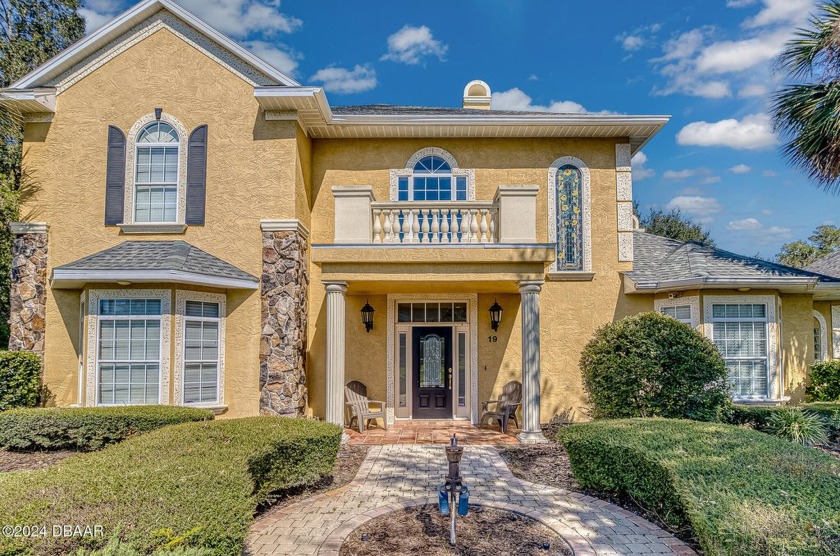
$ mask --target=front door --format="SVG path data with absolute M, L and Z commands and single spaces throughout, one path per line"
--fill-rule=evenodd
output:
M 413 411 L 412 416 L 416 419 L 447 419 L 452 417 L 452 327 L 413 327 Z

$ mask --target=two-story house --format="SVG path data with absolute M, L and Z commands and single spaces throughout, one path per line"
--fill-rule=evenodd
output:
M 461 109 L 394 106 L 332 106 L 322 89 L 297 83 L 169 0 L 145 0 L 4 90 L 5 102 L 25 117 L 24 162 L 38 188 L 24 208 L 25 222 L 15 223 L 11 348 L 36 351 L 44 357 L 44 379 L 55 405 L 181 404 L 211 407 L 229 417 L 263 414 L 311 415 L 339 423 L 344 420 L 344 385 L 353 379 L 366 383 L 371 397 L 388 401 L 388 419 L 479 419 L 479 405 L 515 378 L 524 384 L 522 440 L 539 438 L 539 423 L 562 411 L 575 416 L 586 404 L 578 362 L 582 348 L 600 325 L 643 311 L 658 309 L 703 331 L 721 347 L 732 374 L 734 395 L 744 399 L 777 400 L 797 394 L 812 360 L 840 354 L 840 281 L 694 244 L 682 244 L 639 232 L 632 208 L 631 157 L 667 123 L 669 117 L 490 111 L 490 88 L 480 80 L 467 84 Z

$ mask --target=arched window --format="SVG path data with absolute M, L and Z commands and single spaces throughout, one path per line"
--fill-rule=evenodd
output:
M 814 358 L 815 362 L 823 362 L 828 360 L 828 338 L 827 323 L 825 318 L 819 311 L 813 310 L 814 342 Z
M 400 176 L 398 180 L 398 201 L 463 201 L 468 199 L 467 175 L 453 175 L 453 170 L 449 162 L 437 155 L 429 155 L 423 157 L 416 162 L 411 170 L 411 176 Z
M 556 228 L 557 270 L 583 270 L 583 254 L 584 250 L 583 231 L 583 178 L 581 170 L 575 166 L 566 163 L 558 169 L 555 180 L 556 218 Z
M 179 137 L 173 126 L 161 121 L 156 121 L 147 125 L 138 133 L 136 144 L 134 222 L 177 222 L 178 205 Z

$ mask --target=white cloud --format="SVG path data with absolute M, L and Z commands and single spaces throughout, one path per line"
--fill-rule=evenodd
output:
M 759 229 L 763 226 L 758 219 L 750 217 L 745 219 L 739 220 L 731 221 L 727 224 L 726 228 L 730 230 L 752 230 Z
M 695 61 L 696 71 L 700 74 L 716 75 L 747 70 L 759 64 L 770 61 L 780 52 L 790 35 L 788 29 L 782 29 L 781 31 L 765 34 L 752 38 L 734 41 L 722 41 L 711 44 L 702 50 Z
M 515 87 L 506 91 L 492 93 L 491 102 L 491 108 L 501 110 L 528 111 L 546 112 L 569 113 L 579 114 L 586 113 L 591 113 L 584 106 L 577 102 L 568 100 L 560 101 L 552 101 L 547 105 L 533 104 L 531 97 L 523 91 Z M 608 114 L 615 113 L 608 111 L 601 111 L 595 113 Z
M 769 244 L 784 240 L 790 239 L 792 235 L 792 229 L 780 226 L 767 226 L 755 217 L 749 217 L 744 219 L 730 221 L 726 226 L 726 229 L 737 232 L 749 238 L 751 242 L 762 244 Z M 761 212 L 767 213 L 766 210 Z
M 720 176 L 709 176 L 700 181 L 701 186 L 702 185 L 709 185 L 713 184 L 718 183 L 722 180 Z
M 777 172 L 776 172 L 772 170 L 766 170 L 762 172 L 762 175 L 765 177 L 775 177 L 778 175 Z
M 714 215 L 722 212 L 722 208 L 717 199 L 710 197 L 705 197 L 697 195 L 681 195 L 670 200 L 665 207 L 667 210 L 678 209 L 684 213 L 698 220 L 698 222 L 706 224 L 714 220 Z
M 528 78 L 529 81 L 535 81 L 539 80 L 539 77 L 535 74 L 532 73 Z
M 751 172 L 752 168 L 745 164 L 737 164 L 729 169 L 729 171 L 735 174 L 745 174 Z
M 757 0 L 728 0 L 726 6 L 734 8 L 741 8 L 749 6 L 755 4 Z
M 623 49 L 629 51 L 633 51 L 641 49 L 645 45 L 645 40 L 641 37 L 632 35 L 628 35 L 622 39 L 622 45 Z
M 679 145 L 706 146 L 720 146 L 747 150 L 762 149 L 774 146 L 777 142 L 777 138 L 773 132 L 771 120 L 767 114 L 754 114 L 746 116 L 741 120 L 731 119 L 722 120 L 717 122 L 707 122 L 703 121 L 690 123 L 679 131 L 676 138 Z
M 194 14 L 198 15 L 218 30 L 229 35 L 242 38 L 254 32 L 259 32 L 267 34 L 282 33 L 290 33 L 298 29 L 302 24 L 300 19 L 283 14 L 280 10 L 280 0 L 176 0 L 180 4 Z
M 117 14 L 106 11 L 99 11 L 85 7 L 78 9 L 79 13 L 85 21 L 86 25 L 86 32 L 89 33 L 96 30 L 112 19 Z
M 769 209 L 765 209 L 760 212 L 764 215 L 771 215 L 775 212 L 773 210 Z
M 371 90 L 377 86 L 376 72 L 372 67 L 356 65 L 352 70 L 346 68 L 336 67 L 329 67 L 321 69 L 309 78 L 312 82 L 322 82 L 326 90 L 334 93 L 343 94 L 357 93 Z
M 264 60 L 279 70 L 290 75 L 295 73 L 298 63 L 296 59 L 299 55 L 281 49 L 279 43 L 277 44 L 259 40 L 245 41 L 242 44 L 256 55 Z
M 444 62 L 448 46 L 435 39 L 430 29 L 425 25 L 417 27 L 406 25 L 387 38 L 388 51 L 380 60 L 388 60 L 412 65 L 420 63 L 426 56 L 433 56 Z
M 779 23 L 794 22 L 798 23 L 806 20 L 809 12 L 814 7 L 814 0 L 763 0 L 764 8 L 755 16 L 744 22 L 744 26 L 750 28 L 761 27 Z
M 666 180 L 677 181 L 682 181 L 687 179 L 696 177 L 709 176 L 712 172 L 709 168 L 699 167 L 699 168 L 676 170 L 669 170 L 663 173 L 662 177 Z
M 643 151 L 638 151 L 633 157 L 631 161 L 632 175 L 634 181 L 640 181 L 655 176 L 656 172 L 652 169 L 645 167 L 648 160 L 648 158 Z
M 768 94 L 769 90 L 765 85 L 759 84 L 747 84 L 740 89 L 738 93 L 739 98 L 748 98 L 755 97 L 764 96 Z

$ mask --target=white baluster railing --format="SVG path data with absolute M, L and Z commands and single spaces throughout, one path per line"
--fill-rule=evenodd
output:
M 497 205 L 492 201 L 424 202 L 371 202 L 373 224 L 371 228 L 373 232 L 372 242 L 376 244 L 415 244 L 419 243 L 428 244 L 495 243 L 498 217 Z

